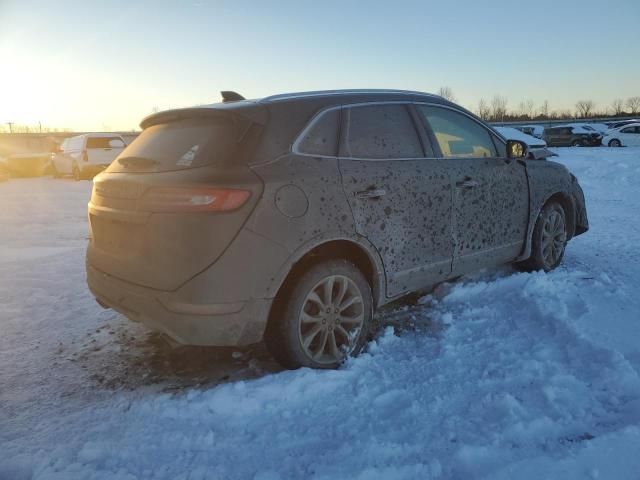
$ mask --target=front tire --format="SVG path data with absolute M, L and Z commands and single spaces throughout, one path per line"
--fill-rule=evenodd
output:
M 583 145 L 583 143 L 579 140 L 574 140 L 571 144 L 572 147 L 582 147 Z
M 608 146 L 611 147 L 620 147 L 622 146 L 620 140 L 617 139 L 613 139 L 609 141 Z
M 568 236 L 566 224 L 566 214 L 564 209 L 560 203 L 554 202 L 550 202 L 544 206 L 537 219 L 533 234 L 531 255 L 529 259 L 523 262 L 518 265 L 522 270 L 529 271 L 543 270 L 548 272 L 556 268 L 561 262 L 563 258 L 566 246 Z
M 276 305 L 265 335 L 265 341 L 269 350 L 279 363 L 290 369 L 305 367 L 325 369 L 337 368 L 350 355 L 357 355 L 362 349 L 366 340 L 373 313 L 373 302 L 371 288 L 365 277 L 357 267 L 346 260 L 336 259 L 314 265 L 297 278 L 291 289 Z

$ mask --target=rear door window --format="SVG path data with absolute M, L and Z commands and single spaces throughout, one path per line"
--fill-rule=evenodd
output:
M 424 154 L 416 128 L 406 106 L 401 104 L 391 104 L 389 105 L 366 105 L 347 108 L 343 109 L 342 130 L 342 136 L 340 148 L 340 156 L 349 158 L 380 159 L 423 158 Z
M 419 105 L 418 111 L 430 126 L 440 147 L 443 157 L 473 158 L 484 157 L 497 157 L 498 153 L 488 130 L 478 122 L 463 114 L 450 109 L 433 106 Z
M 231 158 L 238 145 L 237 130 L 229 120 L 221 119 L 183 119 L 151 126 L 145 129 L 117 158 L 108 168 L 106 172 L 153 172 L 178 170 L 198 167 L 215 164 L 221 165 Z

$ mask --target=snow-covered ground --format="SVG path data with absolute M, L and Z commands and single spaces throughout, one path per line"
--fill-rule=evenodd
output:
M 591 230 L 570 242 L 563 266 L 551 273 L 520 274 L 506 267 L 443 285 L 416 305 L 404 304 L 380 314 L 381 321 L 391 324 L 363 355 L 336 371 L 280 371 L 260 346 L 246 349 L 171 349 L 155 335 L 94 303 L 84 283 L 85 211 L 91 184 L 49 179 L 9 180 L 0 187 L 0 479 L 278 479 L 301 478 L 470 479 L 636 479 L 640 477 L 640 177 L 640 149 L 557 149 L 561 160 L 578 176 L 586 194 Z

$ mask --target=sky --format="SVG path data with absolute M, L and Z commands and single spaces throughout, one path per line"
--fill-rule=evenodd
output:
M 220 101 L 220 90 L 234 90 L 248 98 L 295 91 L 346 88 L 393 88 L 435 92 L 442 86 L 450 86 L 458 102 L 474 111 L 480 99 L 503 94 L 513 109 L 522 101 L 531 100 L 537 105 L 548 99 L 551 109 L 573 109 L 577 100 L 592 99 L 603 110 L 615 99 L 640 95 L 640 0 L 530 0 L 364 1 L 352 0 L 208 1 L 59 1 L 0 0 L 0 128 L 9 122 L 79 130 L 137 130 L 141 119 L 153 111 Z

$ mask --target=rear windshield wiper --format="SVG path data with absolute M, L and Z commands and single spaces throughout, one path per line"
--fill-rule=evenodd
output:
M 159 163 L 158 161 L 150 158 L 142 157 L 128 156 L 130 157 L 122 157 L 117 160 L 122 165 L 126 167 L 133 166 L 146 167 L 150 167 L 155 165 Z

